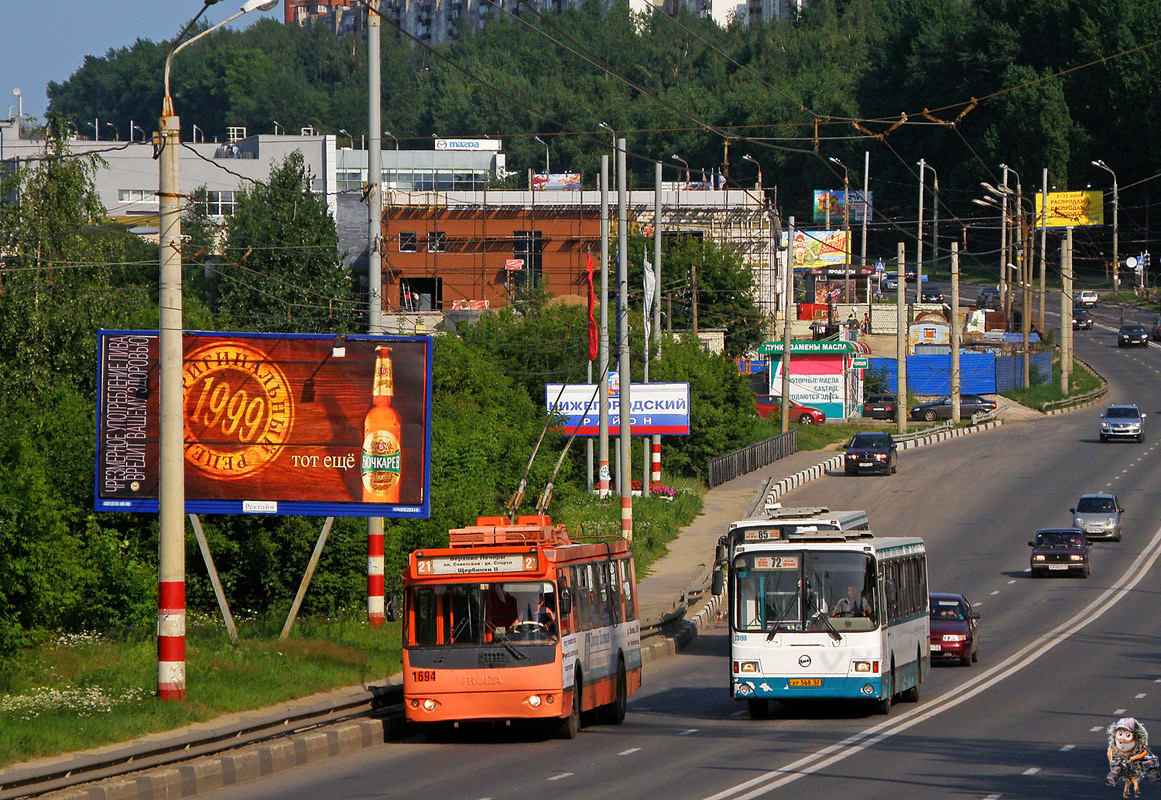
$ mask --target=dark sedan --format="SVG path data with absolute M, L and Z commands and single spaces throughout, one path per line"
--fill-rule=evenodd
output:
M 966 666 L 979 660 L 979 613 L 974 611 L 970 603 L 964 595 L 949 593 L 929 594 L 930 655 L 933 662 L 937 660 L 953 660 Z
M 914 420 L 923 420 L 930 421 L 951 419 L 952 411 L 951 396 L 947 395 L 936 400 L 920 404 L 912 408 L 910 412 L 910 418 Z M 960 419 L 971 418 L 974 414 L 993 411 L 997 408 L 997 402 L 976 394 L 960 394 Z
M 1073 308 L 1072 319 L 1072 326 L 1074 330 L 1084 329 L 1091 330 L 1094 326 L 1094 320 L 1091 314 L 1086 308 Z
M 1030 572 L 1033 577 L 1042 577 L 1052 574 L 1074 574 L 1082 578 L 1088 578 L 1091 571 L 1090 546 L 1083 530 L 1076 528 L 1061 528 L 1057 529 L 1043 529 L 1037 532 L 1034 540 L 1028 543 L 1032 550 L 1030 561 Z
M 862 416 L 873 419 L 895 420 L 897 404 L 896 395 L 889 393 L 873 394 L 866 397 L 863 406 Z
M 1118 347 L 1139 346 L 1148 347 L 1149 333 L 1142 324 L 1126 324 L 1121 327 L 1118 333 Z
M 889 475 L 897 473 L 897 447 L 891 434 L 884 432 L 862 432 L 855 435 L 847 445 L 844 457 L 844 470 L 847 475 L 853 475 L 865 471 L 874 471 Z
M 945 295 L 938 286 L 928 285 L 921 290 L 921 302 L 926 303 L 941 303 L 945 302 Z

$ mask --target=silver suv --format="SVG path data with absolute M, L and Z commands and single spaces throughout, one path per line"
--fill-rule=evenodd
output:
M 1081 528 L 1089 539 L 1110 539 L 1114 541 L 1122 541 L 1122 516 L 1124 509 L 1120 507 L 1116 496 L 1110 493 L 1092 493 L 1081 495 L 1075 508 L 1071 508 L 1070 512 L 1074 515 L 1073 522 L 1074 527 Z
M 1100 418 L 1100 441 L 1105 442 L 1112 438 L 1133 438 L 1139 443 L 1144 441 L 1144 419 L 1146 415 L 1140 411 L 1137 405 L 1133 404 L 1109 405 Z

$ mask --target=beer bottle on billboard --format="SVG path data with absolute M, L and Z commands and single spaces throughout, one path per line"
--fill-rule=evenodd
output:
M 398 503 L 400 495 L 401 471 L 401 426 L 398 414 L 392 406 L 393 394 L 393 370 L 390 347 L 381 346 L 376 348 L 376 356 L 371 406 L 364 418 L 364 435 L 362 451 L 361 468 L 363 491 L 363 502 L 378 503 Z

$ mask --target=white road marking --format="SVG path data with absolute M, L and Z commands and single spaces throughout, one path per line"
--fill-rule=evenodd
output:
M 1003 796 L 1000 794 L 992 794 L 985 797 L 984 800 L 999 800 Z
M 555 781 L 563 779 L 569 777 L 573 776 L 574 773 L 569 772 L 565 772 L 552 777 L 547 780 L 551 781 Z
M 1141 699 L 1145 697 L 1146 697 L 1146 693 L 1140 693 L 1135 696 L 1135 699 Z
M 729 715 L 732 718 L 740 718 L 748 715 L 748 711 L 742 710 L 740 711 L 734 712 Z
M 1090 732 L 1098 732 L 1103 730 L 1105 729 L 1101 726 L 1095 726 L 1090 729 Z
M 1074 615 L 994 665 L 929 703 L 879 723 L 777 769 L 766 772 L 706 798 L 704 800 L 753 800 L 809 775 L 819 772 L 959 705 L 1033 664 L 1049 652 L 1098 620 L 1131 592 L 1146 576 L 1161 556 L 1161 529 L 1158 529 L 1125 572 L 1096 598 Z M 1114 712 L 1115 717 L 1125 713 L 1122 709 Z
M 1123 714 L 1128 710 L 1126 709 L 1122 708 L 1120 709 L 1116 709 L 1113 713 L 1114 716 L 1119 716 Z
M 1036 774 L 1040 771 L 1040 767 L 1031 767 L 1022 773 L 1027 776 Z
M 1074 749 L 1074 745 L 1069 744 L 1061 747 L 1059 752 L 1068 752 Z
M 640 751 L 641 748 L 632 748 L 618 753 L 619 756 L 625 756 Z
M 684 736 L 692 734 L 697 732 L 699 730 L 697 729 L 689 729 L 679 734 L 680 736 Z
M 997 591 L 992 591 L 990 594 L 993 596 L 999 594 L 999 590 L 995 590 Z
M 1008 581 L 1008 584 L 1014 584 L 1016 582 L 1013 578 L 1013 580 Z

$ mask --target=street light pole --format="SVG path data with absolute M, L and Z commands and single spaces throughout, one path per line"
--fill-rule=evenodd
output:
M 848 304 L 852 302 L 850 287 L 851 256 L 850 243 L 849 196 L 849 171 L 845 164 L 837 158 L 830 156 L 829 161 L 839 165 L 844 170 L 844 198 L 843 202 L 844 218 L 844 299 Z
M 393 139 L 395 147 L 394 149 L 397 151 L 399 150 L 399 143 L 397 137 L 394 136 L 391 131 L 387 130 L 383 130 L 383 135 Z
M 548 144 L 537 135 L 533 137 L 535 141 L 543 145 L 546 151 L 546 163 L 545 172 L 546 178 L 550 173 L 550 163 L 549 148 Z
M 1113 177 L 1113 267 L 1112 276 L 1114 292 L 1119 292 L 1119 263 L 1118 240 L 1118 216 L 1119 206 L 1118 183 L 1116 174 L 1102 159 L 1090 162 L 1095 166 L 1099 167 L 1109 172 Z
M 163 107 L 155 143 L 158 147 L 160 220 L 159 227 L 159 490 L 158 649 L 157 695 L 162 700 L 184 700 L 186 688 L 185 639 L 184 472 L 183 439 L 184 424 L 182 370 L 183 349 L 181 228 L 180 209 L 180 120 L 173 108 L 169 80 L 173 57 L 184 48 L 240 16 L 254 10 L 270 10 L 278 0 L 247 0 L 239 12 L 182 43 L 182 39 L 211 3 L 207 2 L 175 39 L 165 62 Z
M 762 173 L 761 167 L 758 161 L 748 154 L 744 154 L 741 159 L 754 163 L 758 171 L 758 177 L 757 188 L 761 191 L 763 186 Z
M 682 163 L 685 169 L 685 182 L 687 186 L 690 181 L 690 172 L 688 163 L 686 160 L 675 154 L 671 155 L 671 159 L 678 161 Z
M 917 276 L 916 303 L 919 303 L 922 296 L 923 244 L 923 220 L 924 198 L 924 174 L 926 165 L 925 160 L 921 158 L 918 163 L 919 169 L 919 190 L 918 213 L 916 269 Z M 905 285 L 905 275 L 900 274 L 900 292 Z

